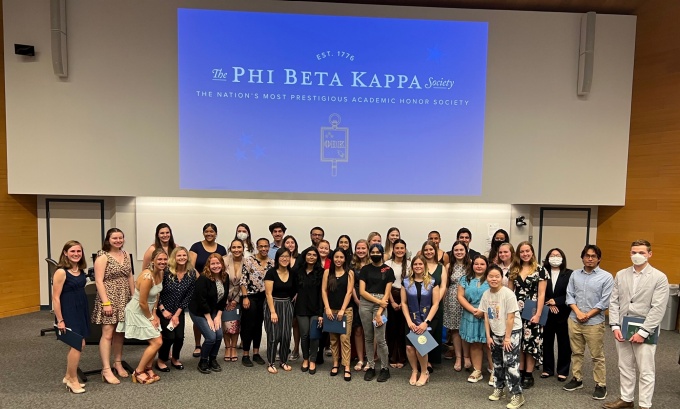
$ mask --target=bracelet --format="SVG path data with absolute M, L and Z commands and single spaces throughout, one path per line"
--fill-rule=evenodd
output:
M 148 319 L 149 321 L 153 321 L 155 318 L 153 315 L 149 318 Z
M 109 301 L 105 302 L 102 302 L 101 305 L 104 306 L 111 306 L 111 302 Z

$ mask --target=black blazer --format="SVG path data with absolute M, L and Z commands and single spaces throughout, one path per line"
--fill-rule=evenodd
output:
M 226 305 L 229 288 L 229 280 L 228 275 L 224 287 L 225 294 L 222 299 L 218 302 L 217 299 L 217 287 L 216 283 L 205 276 L 201 274 L 195 284 L 193 296 L 189 304 L 189 311 L 195 315 L 203 315 L 209 313 L 213 313 L 225 309 Z
M 567 268 L 565 271 L 560 273 L 554 291 L 553 288 L 553 282 L 552 273 L 550 278 L 548 281 L 546 291 L 545 300 L 554 299 L 559 311 L 558 315 L 550 313 L 548 317 L 550 321 L 561 323 L 566 322 L 571 312 L 571 308 L 566 303 L 567 289 L 570 277 L 573 271 Z

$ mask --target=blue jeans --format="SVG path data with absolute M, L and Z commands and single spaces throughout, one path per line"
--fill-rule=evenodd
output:
M 216 331 L 211 330 L 206 319 L 203 315 L 197 316 L 190 312 L 189 313 L 192 320 L 197 326 L 205 339 L 201 347 L 201 360 L 208 360 L 209 358 L 216 359 L 222 339 L 222 328 L 220 324 L 215 330 Z M 213 321 L 217 313 L 212 311 L 211 316 Z

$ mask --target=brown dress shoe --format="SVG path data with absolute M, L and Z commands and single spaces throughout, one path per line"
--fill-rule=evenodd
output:
M 602 407 L 605 409 L 619 409 L 630 408 L 634 408 L 634 402 L 627 402 L 619 398 L 619 399 L 613 402 L 605 403 Z

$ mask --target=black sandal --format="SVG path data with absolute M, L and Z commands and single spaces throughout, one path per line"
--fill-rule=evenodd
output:
M 330 372 L 330 376 L 337 376 L 339 372 L 339 366 L 333 366 Z
M 352 378 L 351 371 L 349 371 L 345 370 L 343 379 L 348 382 L 351 381 Z

